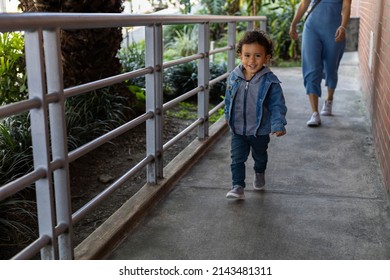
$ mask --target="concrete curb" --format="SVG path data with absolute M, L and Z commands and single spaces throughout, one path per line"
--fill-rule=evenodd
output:
M 167 195 L 174 186 L 189 170 L 216 141 L 228 131 L 228 127 L 225 123 L 224 117 L 210 127 L 209 136 L 206 140 L 200 140 L 196 139 L 169 163 L 164 169 L 164 174 L 165 178 L 159 181 L 157 185 L 152 185 L 146 184 L 88 237 L 75 248 L 75 260 L 90 260 L 103 259 L 109 255 L 129 234 L 145 216 L 151 208 Z

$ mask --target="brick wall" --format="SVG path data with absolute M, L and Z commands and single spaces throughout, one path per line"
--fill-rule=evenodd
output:
M 353 5 L 352 14 L 360 17 L 359 38 L 359 53 L 361 84 L 366 103 L 370 117 L 374 141 L 376 150 L 384 178 L 387 191 L 390 194 L 390 0 L 352 0 Z

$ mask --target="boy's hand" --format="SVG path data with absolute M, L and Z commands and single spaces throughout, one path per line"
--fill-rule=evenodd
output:
M 282 136 L 286 134 L 286 131 L 275 131 L 277 132 L 273 132 L 272 135 L 276 135 L 278 137 Z

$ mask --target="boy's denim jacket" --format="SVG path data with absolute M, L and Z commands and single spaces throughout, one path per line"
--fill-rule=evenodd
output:
M 285 126 L 287 122 L 285 117 L 287 112 L 287 108 L 285 105 L 285 101 L 280 83 L 281 83 L 274 73 L 270 71 L 264 74 L 260 82 L 258 98 L 256 106 L 256 122 L 257 124 L 254 136 L 259 135 L 266 135 L 278 131 L 285 131 Z M 233 111 L 235 98 L 240 84 L 247 82 L 241 77 L 239 77 L 235 71 L 232 71 L 229 76 L 227 82 L 227 86 L 225 96 L 225 109 L 224 107 L 225 119 L 227 120 L 232 132 L 235 133 L 233 126 L 234 122 L 235 112 Z M 266 104 L 263 103 L 267 100 Z

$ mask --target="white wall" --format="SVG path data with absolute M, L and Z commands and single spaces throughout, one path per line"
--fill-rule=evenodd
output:
M 18 8 L 19 2 L 18 0 L 0 0 L 0 12 L 4 12 L 13 13 L 18 12 Z

